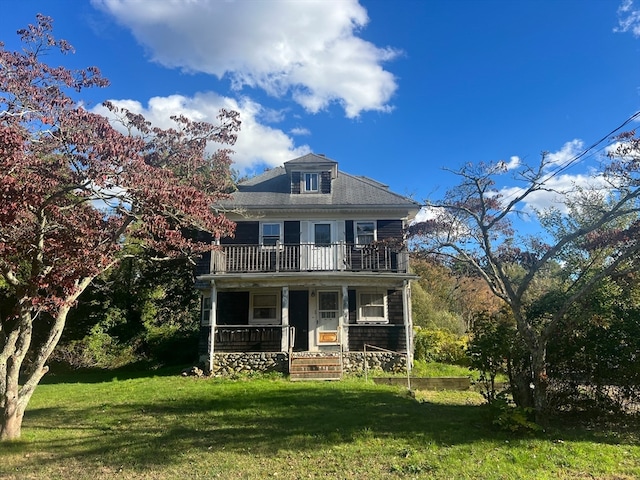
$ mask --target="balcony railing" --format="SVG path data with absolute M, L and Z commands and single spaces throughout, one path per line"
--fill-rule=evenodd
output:
M 275 272 L 336 271 L 393 272 L 406 273 L 408 266 L 408 253 L 387 245 L 364 246 L 342 243 L 324 245 L 308 244 L 266 246 L 256 245 L 222 245 L 219 250 L 212 251 L 210 273 Z

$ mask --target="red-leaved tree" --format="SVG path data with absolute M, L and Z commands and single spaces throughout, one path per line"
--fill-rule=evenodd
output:
M 96 67 L 75 71 L 62 67 L 54 67 L 41 61 L 42 53 L 72 52 L 71 45 L 52 36 L 52 19 L 38 14 L 37 23 L 19 31 L 24 47 L 21 52 L 7 51 L 0 42 L 0 294 L 10 306 L 0 317 L 0 440 L 19 439 L 24 411 L 39 381 L 47 371 L 46 363 L 62 333 L 69 310 L 93 279 L 118 262 L 123 244 L 132 240 L 166 256 L 193 256 L 211 247 L 187 234 L 196 230 L 219 235 L 231 234 L 234 224 L 211 208 L 226 195 L 231 182 L 229 150 L 219 149 L 212 155 L 205 150 L 209 142 L 233 145 L 240 123 L 237 112 L 221 111 L 218 126 L 175 116 L 175 128 L 163 130 L 152 126 L 141 116 L 105 103 L 113 115 L 111 120 L 84 109 L 72 96 L 88 87 L 108 85 Z M 43 341 L 33 341 L 33 328 L 46 331 Z

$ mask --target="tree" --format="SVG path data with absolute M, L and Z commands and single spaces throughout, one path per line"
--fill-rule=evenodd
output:
M 52 36 L 52 19 L 38 14 L 36 24 L 18 32 L 25 46 L 21 52 L 9 52 L 0 43 L 0 282 L 6 291 L 10 306 L 0 320 L 0 440 L 19 439 L 25 409 L 38 383 L 48 369 L 46 363 L 59 340 L 70 309 L 92 280 L 121 260 L 121 251 L 126 242 L 133 241 L 168 258 L 190 257 L 211 247 L 187 235 L 190 228 L 221 235 L 232 233 L 233 223 L 213 211 L 212 206 L 226 195 L 230 181 L 229 149 L 220 149 L 211 155 L 205 150 L 209 141 L 233 145 L 240 124 L 237 112 L 221 111 L 218 125 L 191 121 L 181 116 L 174 117 L 175 128 L 164 130 L 152 127 L 142 116 L 105 104 L 117 121 L 119 130 L 107 118 L 87 111 L 72 96 L 86 88 L 106 86 L 107 82 L 95 67 L 75 71 L 46 64 L 41 60 L 42 54 L 69 53 L 73 48 L 67 43 Z M 46 330 L 41 342 L 32 343 L 35 323 Z
M 79 299 L 76 307 L 69 312 L 67 325 L 49 363 L 57 361 L 68 367 L 77 368 L 95 367 L 114 368 L 128 364 L 143 361 L 158 365 L 178 365 L 196 361 L 199 326 L 199 297 L 194 285 L 194 267 L 187 259 L 179 258 L 159 262 L 151 260 L 158 253 L 141 251 L 135 248 L 115 267 L 96 278 Z M 39 333 L 37 329 L 33 334 L 37 337 Z
M 501 175 L 507 174 L 507 167 L 503 162 L 465 166 L 454 172 L 462 180 L 457 187 L 448 191 L 442 200 L 425 202 L 433 213 L 433 219 L 411 226 L 409 233 L 424 252 L 448 259 L 477 273 L 508 307 L 515 320 L 517 332 L 526 347 L 530 367 L 522 373 L 528 375 L 532 387 L 524 392 L 513 391 L 516 403 L 521 406 L 534 408 L 537 421 L 544 421 L 548 408 L 547 348 L 551 337 L 555 335 L 561 323 L 575 327 L 568 316 L 573 305 L 606 278 L 636 270 L 640 245 L 638 238 L 640 202 L 640 140 L 632 133 L 623 136 L 619 147 L 601 169 L 598 184 L 590 188 L 575 188 L 571 191 L 553 192 L 551 185 L 554 165 L 545 153 L 536 167 L 522 166 L 515 172 L 515 179 L 520 182 L 520 189 L 504 197 L 496 185 Z M 523 201 L 543 192 L 557 193 L 557 202 L 565 201 L 561 207 L 538 213 L 537 218 L 547 232 L 529 236 L 516 236 L 512 226 L 512 219 L 522 214 L 520 207 Z

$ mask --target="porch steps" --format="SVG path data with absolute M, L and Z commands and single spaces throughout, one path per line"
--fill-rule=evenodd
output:
M 289 372 L 291 381 L 295 381 L 316 380 L 320 381 L 331 380 L 340 380 L 342 376 L 342 363 L 340 354 L 330 355 L 300 355 L 292 354 L 290 357 Z

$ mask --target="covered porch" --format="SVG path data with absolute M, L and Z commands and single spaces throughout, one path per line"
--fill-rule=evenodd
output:
M 213 360 L 217 354 L 246 353 L 327 353 L 362 352 L 366 344 L 397 352 L 411 352 L 410 290 L 408 278 L 372 276 L 358 276 L 347 279 L 328 274 L 319 275 L 312 279 L 283 275 L 257 282 L 254 275 L 231 275 L 224 278 L 199 278 L 201 285 L 206 279 L 208 288 L 203 291 L 203 309 L 199 351 L 201 361 L 213 369 Z M 362 317 L 364 313 L 377 316 L 364 321 Z

